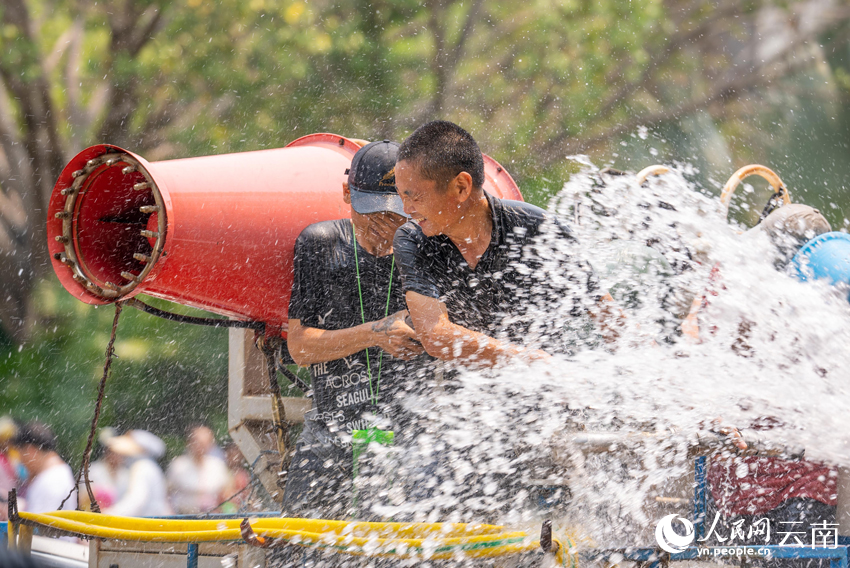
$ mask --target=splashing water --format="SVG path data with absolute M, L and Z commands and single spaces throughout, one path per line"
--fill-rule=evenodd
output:
M 723 206 L 686 180 L 687 167 L 678 167 L 639 186 L 634 175 L 608 175 L 587 162 L 585 172 L 573 176 L 549 206 L 551 211 L 570 226 L 578 242 L 543 237 L 534 247 L 545 281 L 558 284 L 559 293 L 530 303 L 527 343 L 533 346 L 557 343 L 563 347 L 551 361 L 484 372 L 461 371 L 451 388 L 438 379 L 426 383 L 423 396 L 407 401 L 420 418 L 415 442 L 394 467 L 423 498 L 373 507 L 374 512 L 397 519 L 404 510 L 415 520 L 529 522 L 544 516 L 555 517 L 601 546 L 652 545 L 651 531 L 660 517 L 656 497 L 692 495 L 693 450 L 700 432 L 703 440 L 714 419 L 743 428 L 767 419 L 774 427 L 758 432 L 759 446 L 805 451 L 806 457 L 844 466 L 850 464 L 850 430 L 847 426 L 850 312 L 845 292 L 820 283 L 801 283 L 776 268 L 776 250 L 760 230 L 742 234 L 726 221 Z M 588 320 L 574 317 L 571 296 L 587 296 L 565 277 L 566 257 L 590 261 L 604 288 L 611 291 L 627 318 L 614 344 L 603 342 Z M 701 297 L 708 289 L 708 305 L 700 312 L 700 341 L 683 337 L 678 329 L 695 296 Z M 690 504 L 669 499 L 684 516 L 689 514 Z M 594 438 L 604 451 L 586 451 Z

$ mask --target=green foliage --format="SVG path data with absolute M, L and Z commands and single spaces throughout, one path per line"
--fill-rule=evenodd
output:
M 115 357 L 106 388 L 100 426 L 112 426 L 122 431 L 132 428 L 145 428 L 166 438 L 172 454 L 182 449 L 182 437 L 188 425 L 199 421 L 208 422 L 220 436 L 226 434 L 227 368 L 227 330 L 203 328 L 163 320 L 126 307 L 120 316 L 115 345 Z M 52 425 L 59 436 L 63 455 L 78 464 L 89 431 L 114 313 L 113 306 L 91 306 L 74 299 L 52 278 L 40 284 L 36 292 L 39 324 L 31 341 L 24 346 L 5 345 L 0 356 L 0 374 L 3 378 L 3 387 L 0 391 L 0 410 L 22 420 L 38 419 Z

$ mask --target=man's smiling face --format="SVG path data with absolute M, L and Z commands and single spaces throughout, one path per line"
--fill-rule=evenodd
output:
M 410 216 L 412 221 L 418 224 L 426 236 L 445 234 L 445 230 L 456 222 L 460 213 L 459 208 L 460 202 L 449 188 L 441 186 L 437 181 L 427 179 L 420 174 L 415 164 L 404 160 L 396 163 L 396 185 L 404 206 L 404 211 Z

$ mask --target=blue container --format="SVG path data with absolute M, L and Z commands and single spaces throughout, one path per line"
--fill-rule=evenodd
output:
M 802 281 L 807 281 L 813 279 L 827 279 L 832 284 L 841 284 L 850 285 L 850 235 L 840 232 L 830 232 L 819 235 L 804 245 L 793 258 L 791 265 L 793 273 Z

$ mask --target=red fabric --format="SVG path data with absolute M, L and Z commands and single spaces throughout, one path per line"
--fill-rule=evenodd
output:
M 751 456 L 711 461 L 707 477 L 712 495 L 719 511 L 725 516 L 761 514 L 774 509 L 788 499 L 797 497 L 813 499 L 828 505 L 836 506 L 837 494 L 837 471 L 821 463 L 808 461 L 790 461 L 777 458 L 763 458 Z

